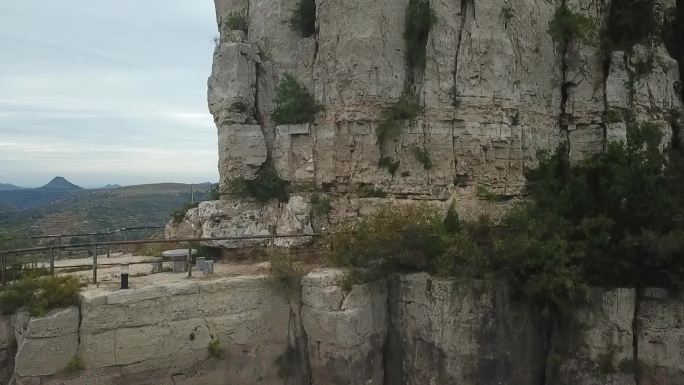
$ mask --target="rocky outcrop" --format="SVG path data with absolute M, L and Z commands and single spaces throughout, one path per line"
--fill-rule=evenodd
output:
M 168 239 L 229 237 L 238 239 L 208 241 L 204 243 L 208 246 L 230 248 L 236 248 L 273 245 L 286 247 L 300 245 L 310 242 L 311 236 L 284 237 L 290 235 L 313 234 L 313 224 L 309 199 L 302 196 L 291 196 L 287 203 L 273 202 L 264 205 L 254 202 L 242 200 L 222 200 L 201 202 L 197 208 L 188 210 L 184 220 L 180 224 L 168 223 L 165 230 L 165 236 Z
M 435 279 L 426 274 L 416 274 L 399 277 L 392 281 L 390 292 L 390 337 L 386 351 L 388 367 L 393 369 L 386 372 L 389 383 L 398 385 L 441 384 L 531 384 L 539 382 L 543 366 L 542 342 L 537 318 L 529 306 L 512 301 L 505 284 L 494 281 L 464 281 Z
M 25 312 L 18 313 L 13 321 L 17 345 L 17 350 L 15 361 L 14 373 L 16 377 L 54 375 L 64 368 L 70 360 L 77 356 L 79 344 L 79 323 L 80 319 L 79 308 L 73 307 L 67 309 L 54 311 L 44 317 L 32 318 Z
M 671 385 L 684 383 L 684 364 L 682 348 L 684 340 L 684 308 L 682 301 L 681 293 L 669 293 L 664 289 L 649 288 L 642 292 L 636 317 L 637 333 L 638 360 L 634 366 L 641 385 Z
M 302 319 L 308 342 L 309 364 L 311 371 L 311 384 L 316 385 L 379 385 L 384 384 L 384 345 L 387 334 L 388 319 L 387 300 L 387 286 L 385 280 L 367 284 L 355 285 L 348 289 L 343 288 L 344 272 L 339 270 L 314 271 L 302 280 Z
M 547 372 L 551 384 L 566 385 L 597 385 L 601 384 L 636 385 L 634 370 L 634 345 L 633 326 L 636 302 L 636 294 L 634 289 L 619 289 L 613 290 L 593 289 L 588 304 L 572 311 L 560 320 L 560 324 L 553 338 L 551 351 L 549 354 Z
M 218 127 L 221 186 L 224 200 L 231 201 L 229 181 L 236 178 L 252 179 L 264 164 L 275 167 L 280 177 L 289 183 L 296 196 L 311 196 L 313 191 L 330 196 L 333 210 L 314 222 L 328 229 L 359 214 L 349 202 L 359 199 L 362 185 L 372 185 L 388 194 L 388 199 L 455 201 L 462 217 L 471 218 L 488 211 L 474 194 L 480 186 L 500 196 L 516 197 L 524 185 L 524 169 L 535 166 L 538 150 L 554 150 L 562 141 L 569 146 L 571 156 L 575 161 L 602 150 L 609 141 L 625 139 L 628 120 L 656 123 L 669 138 L 674 112 L 682 109 L 679 63 L 670 56 L 672 42 L 664 42 L 658 32 L 615 45 L 606 44 L 605 30 L 614 30 L 611 7 L 625 7 L 625 1 L 599 2 L 580 0 L 547 1 L 535 0 L 428 2 L 438 18 L 425 43 L 425 67 L 409 68 L 404 34 L 407 0 L 316 1 L 315 32 L 308 37 L 292 30 L 290 23 L 297 0 L 215 0 L 220 33 L 209 83 L 209 106 Z M 279 79 L 288 72 L 310 91 L 325 108 L 311 124 L 277 126 L 272 118 Z M 402 132 L 394 138 L 381 139 L 375 134 L 383 112 L 408 90 L 416 94 L 422 108 L 415 122 L 398 122 Z M 594 34 L 571 42 L 553 41 L 549 29 L 560 6 L 591 21 Z M 231 219 L 212 234 L 262 234 L 263 228 L 255 224 L 241 229 Z M 672 0 L 658 0 L 654 2 L 654 24 L 661 25 L 677 4 Z M 236 11 L 246 15 L 247 31 L 231 31 L 224 21 Z M 274 224 L 268 203 L 254 222 Z M 391 159 L 398 167 L 392 173 L 378 165 L 381 158 Z M 426 167 L 416 158 L 416 148 L 429 155 L 432 167 Z M 256 213 L 250 203 L 244 212 Z
M 185 281 L 123 291 L 91 289 L 81 293 L 81 307 L 57 310 L 37 318 L 23 312 L 2 320 L 3 375 L 15 384 L 134 385 L 263 384 L 267 385 L 496 384 L 520 385 L 681 384 L 684 377 L 684 361 L 680 349 L 683 334 L 684 304 L 680 296 L 662 289 L 591 289 L 589 301 L 568 311 L 552 325 L 537 306 L 517 300 L 503 281 L 444 279 L 422 274 L 400 275 L 369 283 L 352 285 L 340 269 L 316 269 L 287 290 L 270 277 L 257 276 Z M 83 370 L 69 373 L 62 370 L 76 356 Z

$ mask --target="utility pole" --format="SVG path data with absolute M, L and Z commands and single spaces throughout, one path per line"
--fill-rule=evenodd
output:
M 194 195 L 193 184 L 190 184 L 191 201 L 191 204 L 194 204 Z

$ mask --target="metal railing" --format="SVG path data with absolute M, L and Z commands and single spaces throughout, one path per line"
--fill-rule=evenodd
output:
M 216 237 L 175 239 L 151 239 L 108 241 L 101 241 L 72 245 L 62 245 L 60 241 L 58 245 L 24 248 L 9 250 L 0 250 L 0 278 L 3 285 L 7 283 L 8 261 L 8 256 L 40 252 L 49 252 L 49 273 L 54 276 L 56 269 L 67 269 L 80 268 L 88 265 L 69 265 L 55 266 L 55 250 L 59 256 L 63 250 L 84 248 L 93 250 L 92 263 L 92 283 L 97 284 L 98 267 L 106 267 L 155 263 L 148 261 L 98 264 L 98 248 L 108 246 L 138 245 L 153 244 L 186 244 L 188 251 L 185 263 L 188 277 L 192 277 L 192 243 L 219 241 L 234 241 L 267 240 L 269 248 L 274 249 L 276 239 L 287 238 L 312 238 L 328 235 L 324 233 L 300 233 L 302 234 L 279 235 Z M 72 235 L 49 235 L 35 238 L 55 238 L 59 240 L 64 237 L 68 237 Z M 111 248 L 107 248 L 107 258 L 110 258 Z M 21 270 L 34 270 L 39 268 L 26 268 L 22 266 Z M 78 236 L 92 235 L 96 233 L 80 234 Z

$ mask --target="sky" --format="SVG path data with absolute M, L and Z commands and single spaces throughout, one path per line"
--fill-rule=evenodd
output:
M 26 187 L 45 185 L 53 176 L 62 176 L 83 187 L 96 187 L 111 183 L 125 185 L 174 181 L 189 183 L 218 180 L 216 129 L 207 108 L 206 92 L 214 45 L 213 38 L 217 35 L 213 0 L 1 0 L 0 5 L 0 183 L 11 183 Z

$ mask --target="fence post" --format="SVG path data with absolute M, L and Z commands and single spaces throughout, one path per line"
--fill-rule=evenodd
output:
M 57 237 L 58 242 L 57 257 L 58 260 L 61 259 L 61 235 Z
M 54 249 L 52 248 L 50 248 L 50 268 L 51 276 L 54 276 L 55 270 L 55 266 Z
M 97 284 L 97 245 L 94 246 L 93 263 L 93 283 L 96 284 Z
M 4 254 L 0 254 L 1 272 L 2 285 L 5 286 L 6 284 L 6 254 L 2 253 Z
M 188 250 L 186 262 L 187 270 L 188 274 L 187 276 L 188 278 L 192 277 L 192 252 L 191 243 L 192 242 L 188 241 Z

